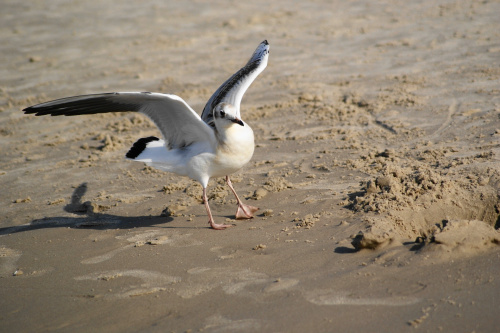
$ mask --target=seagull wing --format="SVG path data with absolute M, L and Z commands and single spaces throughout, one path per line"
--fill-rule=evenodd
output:
M 213 116 L 213 110 L 218 103 L 225 102 L 234 105 L 237 111 L 237 117 L 240 118 L 240 103 L 245 92 L 258 75 L 264 70 L 267 65 L 269 52 L 269 45 L 266 39 L 259 44 L 259 45 L 246 65 L 234 74 L 219 87 L 209 100 L 204 108 L 201 116 L 202 120 L 211 126 L 214 127 Z
M 60 116 L 61 115 L 69 116 L 126 111 L 139 112 L 148 116 L 160 130 L 170 149 L 186 147 L 196 142 L 205 141 L 215 142 L 215 135 L 213 129 L 203 122 L 198 114 L 181 98 L 175 95 L 141 92 L 121 92 L 117 93 L 111 93 L 84 95 L 64 98 L 35 105 L 22 110 L 27 114 Z

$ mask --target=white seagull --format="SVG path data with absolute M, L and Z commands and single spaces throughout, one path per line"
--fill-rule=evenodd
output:
M 238 204 L 236 219 L 249 219 L 259 209 L 243 203 L 237 195 L 228 176 L 239 170 L 251 159 L 254 151 L 254 135 L 252 129 L 240 118 L 240 105 L 243 95 L 254 80 L 267 66 L 269 51 L 269 44 L 265 39 L 259 45 L 245 66 L 239 70 L 221 85 L 208 101 L 200 117 L 183 99 L 175 95 L 146 92 L 121 92 L 85 95 L 64 98 L 31 106 L 23 110 L 27 114 L 60 116 L 61 115 L 69 116 L 113 112 L 133 111 L 142 113 L 149 117 L 161 131 L 164 140 L 154 137 L 142 138 L 135 142 L 126 155 L 128 159 L 145 163 L 160 170 L 171 172 L 188 177 L 201 183 L 203 190 L 203 200 L 209 219 L 210 226 L 214 229 L 221 230 L 232 226 L 224 224 L 216 224 L 211 213 L 206 192 L 209 178 L 225 176 L 227 184 L 235 196 Z

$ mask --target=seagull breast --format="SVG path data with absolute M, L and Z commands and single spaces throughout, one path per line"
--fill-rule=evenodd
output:
M 212 176 L 218 177 L 227 175 L 237 171 L 242 168 L 245 164 L 249 162 L 253 155 L 255 146 L 254 141 L 254 136 L 253 131 L 248 124 L 244 123 L 244 127 L 238 124 L 234 124 L 230 126 L 218 131 L 217 135 L 218 143 L 212 170 L 213 174 Z

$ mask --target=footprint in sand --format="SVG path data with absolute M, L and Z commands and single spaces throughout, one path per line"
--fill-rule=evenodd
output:
M 205 293 L 217 287 L 222 286 L 223 291 L 229 295 L 239 295 L 256 298 L 262 298 L 269 294 L 290 288 L 298 284 L 299 281 L 295 279 L 277 279 L 269 278 L 266 274 L 262 273 L 253 272 L 247 269 L 243 270 L 237 270 L 229 268 L 219 268 L 195 267 L 187 271 L 189 275 L 184 284 L 177 285 L 177 294 L 183 298 L 191 298 Z
M 262 325 L 259 320 L 253 319 L 248 319 L 232 320 L 219 315 L 213 315 L 205 320 L 206 324 L 205 325 L 204 330 L 210 330 L 210 332 L 224 332 L 253 331 L 255 332 L 260 331 Z
M 119 253 L 120 253 L 135 246 L 134 244 L 129 244 L 122 247 L 113 250 L 101 255 L 87 259 L 81 261 L 82 264 L 95 264 L 103 262 L 108 260 L 112 258 Z
M 318 305 L 368 305 L 391 306 L 403 306 L 412 305 L 420 302 L 420 298 L 406 297 L 388 297 L 384 298 L 370 297 L 355 297 L 349 296 L 348 292 L 339 291 L 339 292 L 329 290 L 327 291 L 318 291 L 312 292 L 305 298 L 312 303 Z
M 292 287 L 293 287 L 299 283 L 299 280 L 290 278 L 281 278 L 275 280 L 264 288 L 264 292 L 275 292 L 288 289 Z
M 141 280 L 138 284 L 132 284 L 127 287 L 120 287 L 120 292 L 105 295 L 104 298 L 126 298 L 146 295 L 167 290 L 167 287 L 182 280 L 178 277 L 165 275 L 158 272 L 143 270 L 111 270 L 107 271 L 97 272 L 73 278 L 78 281 L 93 280 L 103 281 L 103 283 L 107 283 L 113 280 L 123 278 L 133 278 Z
M 163 231 L 151 230 L 144 232 L 133 232 L 126 235 L 115 237 L 119 240 L 125 240 L 129 242 L 129 244 L 127 244 L 101 255 L 86 259 L 81 261 L 82 264 L 96 264 L 110 259 L 122 252 L 132 248 L 147 245 L 161 245 L 168 244 L 171 246 L 180 247 L 193 246 L 203 244 L 200 242 L 190 238 L 192 234 L 172 234 L 168 235 L 161 232 Z
M 0 258 L 1 262 L 0 267 L 0 277 L 11 276 L 17 271 L 16 263 L 22 255 L 21 251 L 4 247 L 0 247 Z
M 236 270 L 229 268 L 218 268 L 196 267 L 188 270 L 189 276 L 185 284 L 180 284 L 178 287 L 177 294 L 183 298 L 191 298 L 205 293 L 222 285 L 223 290 L 228 294 L 233 294 L 242 293 L 246 286 L 265 283 L 268 279 L 267 275 L 262 273 L 256 273 L 249 270 Z

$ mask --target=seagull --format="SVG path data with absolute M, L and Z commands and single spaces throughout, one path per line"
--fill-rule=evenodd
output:
M 207 196 L 207 186 L 210 178 L 224 176 L 227 184 L 236 198 L 237 204 L 236 219 L 251 219 L 258 208 L 243 203 L 238 196 L 231 182 L 229 175 L 237 171 L 250 161 L 254 151 L 254 135 L 250 126 L 240 118 L 240 104 L 244 94 L 254 80 L 267 66 L 270 45 L 265 39 L 256 49 L 247 63 L 220 86 L 207 102 L 200 117 L 182 98 L 171 94 L 144 92 L 119 92 L 83 95 L 54 100 L 28 107 L 23 110 L 25 114 L 60 116 L 70 116 L 114 112 L 139 112 L 149 117 L 160 130 L 163 140 L 153 136 L 137 140 L 127 153 L 126 158 L 140 162 L 163 171 L 172 172 L 182 176 L 186 176 L 200 183 L 203 188 L 203 199 L 211 228 L 221 231 L 233 225 L 216 224 L 211 213 Z

